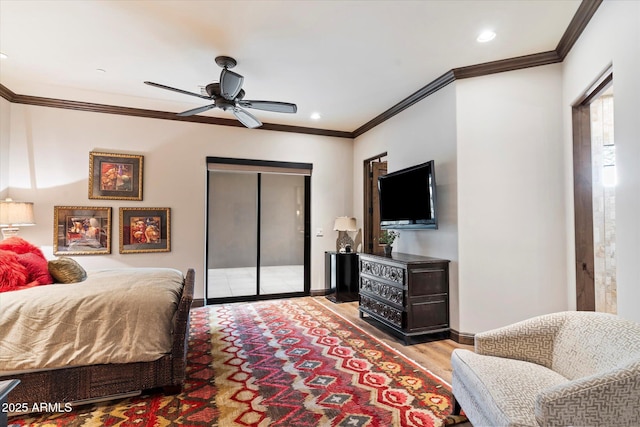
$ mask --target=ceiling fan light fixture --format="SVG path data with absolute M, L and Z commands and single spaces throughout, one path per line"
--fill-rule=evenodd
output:
M 243 76 L 242 76 L 225 68 L 222 71 L 220 78 L 220 85 L 221 93 L 223 97 L 229 100 L 233 100 L 239 93 L 242 87 L 243 81 Z
M 490 30 L 486 30 L 481 32 L 477 38 L 477 41 L 481 43 L 485 43 L 490 41 L 494 39 L 496 37 L 496 33 L 494 31 Z

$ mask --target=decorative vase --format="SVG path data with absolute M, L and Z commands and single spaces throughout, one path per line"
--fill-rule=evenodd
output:
M 385 245 L 384 248 L 384 255 L 387 256 L 391 256 L 392 250 L 393 249 L 391 245 Z

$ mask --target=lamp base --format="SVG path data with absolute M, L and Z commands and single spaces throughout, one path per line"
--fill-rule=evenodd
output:
M 5 228 L 2 228 L 1 230 L 3 238 L 4 239 L 6 239 L 10 237 L 18 235 L 19 228 L 15 227 L 9 227 Z
M 339 231 L 338 237 L 336 241 L 336 251 L 339 252 L 344 252 L 347 245 L 349 245 L 352 249 L 353 252 L 354 248 L 354 241 L 349 235 L 347 231 Z

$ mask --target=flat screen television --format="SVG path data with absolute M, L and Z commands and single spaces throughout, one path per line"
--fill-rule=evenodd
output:
M 436 181 L 435 177 L 434 160 L 431 161 L 411 167 L 393 172 L 379 178 L 378 183 L 381 229 L 438 229 L 437 215 Z

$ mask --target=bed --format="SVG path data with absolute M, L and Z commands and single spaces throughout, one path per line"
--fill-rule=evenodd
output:
M 43 285 L 15 291 L 0 293 L 0 380 L 17 379 L 21 382 L 9 395 L 9 402 L 33 404 L 43 402 L 72 402 L 81 403 L 138 391 L 161 388 L 168 393 L 178 393 L 184 384 L 190 307 L 193 299 L 195 270 L 189 269 L 184 277 L 181 271 L 168 268 L 122 268 L 87 272 L 86 280 L 76 283 Z

